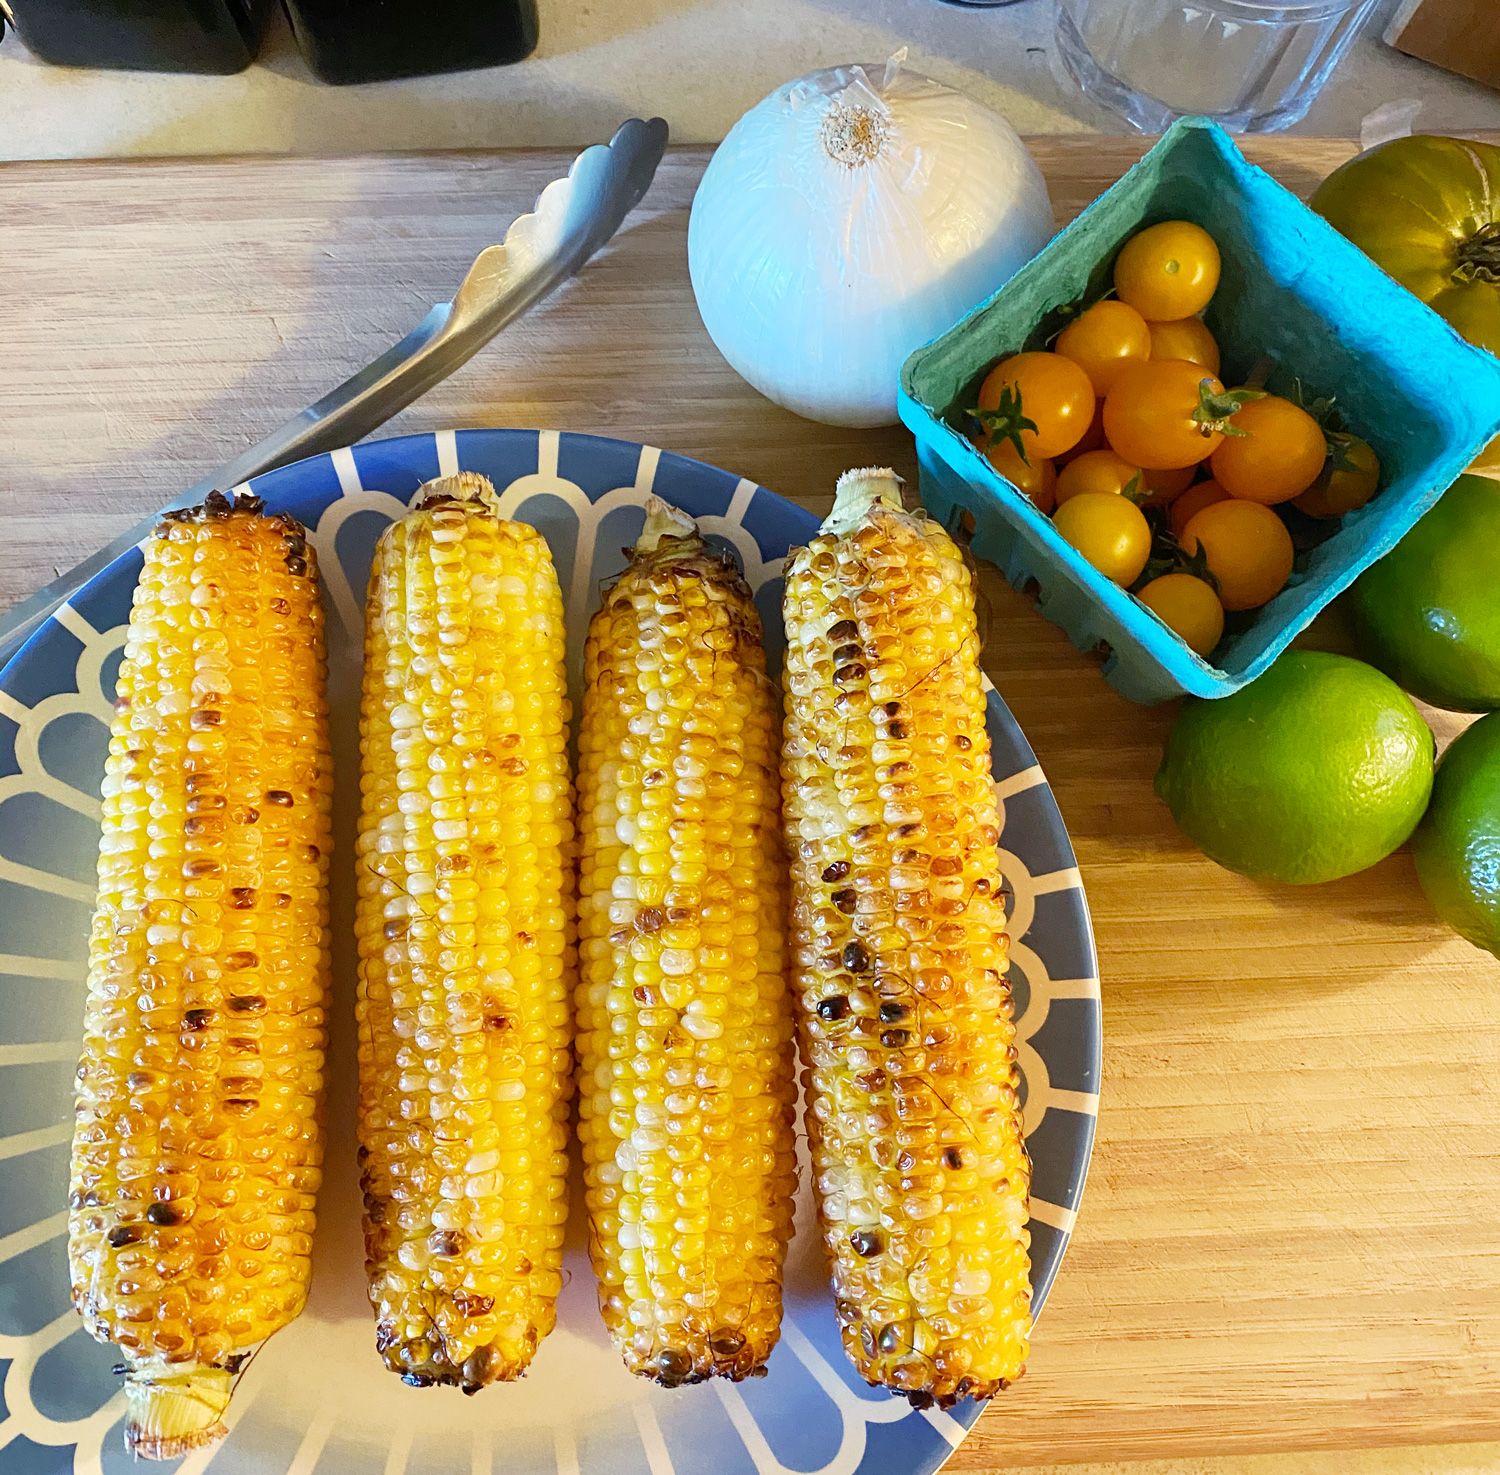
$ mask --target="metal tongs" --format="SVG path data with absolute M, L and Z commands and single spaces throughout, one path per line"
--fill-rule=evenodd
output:
M 545 186 L 533 212 L 516 218 L 501 244 L 489 246 L 477 256 L 451 302 L 437 304 L 407 336 L 349 379 L 136 526 L 0 617 L 0 666 L 4 665 L 49 614 L 104 568 L 147 536 L 164 512 L 198 505 L 212 490 L 227 490 L 285 464 L 357 442 L 461 366 L 495 335 L 576 272 L 611 237 L 648 188 L 664 152 L 669 129 L 663 119 L 628 119 L 606 145 L 595 145 L 581 152 L 566 176 Z

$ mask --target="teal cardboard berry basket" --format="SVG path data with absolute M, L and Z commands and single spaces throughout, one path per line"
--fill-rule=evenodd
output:
M 1106 679 L 1130 699 L 1149 704 L 1186 693 L 1212 698 L 1228 695 L 1261 674 L 1325 605 L 1403 536 L 1500 429 L 1500 361 L 1463 341 L 1448 325 L 1267 174 L 1246 162 L 1226 132 L 1206 120 L 1186 119 L 1174 124 L 1149 153 L 980 307 L 904 363 L 899 398 L 900 415 L 916 437 L 923 501 L 932 515 L 951 527 L 972 517 L 974 553 L 995 563 L 1016 587 L 1038 586 L 1041 613 L 1062 627 L 1081 651 L 1104 650 Z M 1287 394 L 1295 377 L 1318 395 L 1332 395 L 1350 428 L 1372 444 L 1382 463 L 1382 489 L 1366 507 L 1346 515 L 1330 537 L 1300 551 L 1288 586 L 1251 618 L 1236 620 L 1209 660 L 1198 657 L 1147 608 L 1090 566 L 971 443 L 969 417 L 981 380 L 999 360 L 1024 348 L 1040 348 L 1061 320 L 1057 309 L 1105 293 L 1119 246 L 1145 225 L 1177 218 L 1195 221 L 1216 237 L 1223 261 L 1220 285 L 1205 317 L 1222 349 L 1224 383 L 1241 383 L 1264 353 L 1276 363 L 1268 387 Z

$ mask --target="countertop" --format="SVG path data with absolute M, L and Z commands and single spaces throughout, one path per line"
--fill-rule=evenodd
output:
M 1082 97 L 1054 54 L 1052 0 L 1025 0 L 997 9 L 964 8 L 934 0 L 539 0 L 541 42 L 533 57 L 515 67 L 351 88 L 332 88 L 313 81 L 280 21 L 254 67 L 229 78 L 78 71 L 42 66 L 10 34 L 0 47 L 0 158 L 25 159 L 224 153 L 297 153 L 464 147 L 576 146 L 606 138 L 624 116 L 662 114 L 678 143 L 717 142 L 743 112 L 780 83 L 822 65 L 883 59 L 905 45 L 911 66 L 963 89 L 1002 111 L 1022 133 L 1127 132 L 1126 124 Z M 1382 0 L 1376 14 L 1296 132 L 1357 137 L 1362 116 L 1382 103 L 1409 97 L 1423 102 L 1418 128 L 1442 132 L 1500 128 L 1500 94 L 1393 51 L 1377 39 L 1396 0 Z

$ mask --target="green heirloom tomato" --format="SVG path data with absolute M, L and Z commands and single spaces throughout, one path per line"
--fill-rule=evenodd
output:
M 1432 134 L 1390 140 L 1348 161 L 1325 179 L 1311 198 L 1311 206 L 1396 280 L 1433 308 L 1466 339 L 1500 356 L 1500 147 Z

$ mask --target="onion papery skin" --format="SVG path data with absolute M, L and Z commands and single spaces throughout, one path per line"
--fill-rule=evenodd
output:
M 1005 118 L 960 92 L 892 64 L 828 68 L 782 86 L 742 117 L 715 153 L 695 195 L 689 226 L 689 268 L 700 313 L 713 342 L 735 370 L 766 397 L 806 418 L 851 428 L 895 424 L 898 375 L 905 359 L 993 293 L 1052 237 L 1055 223 L 1044 177 Z

